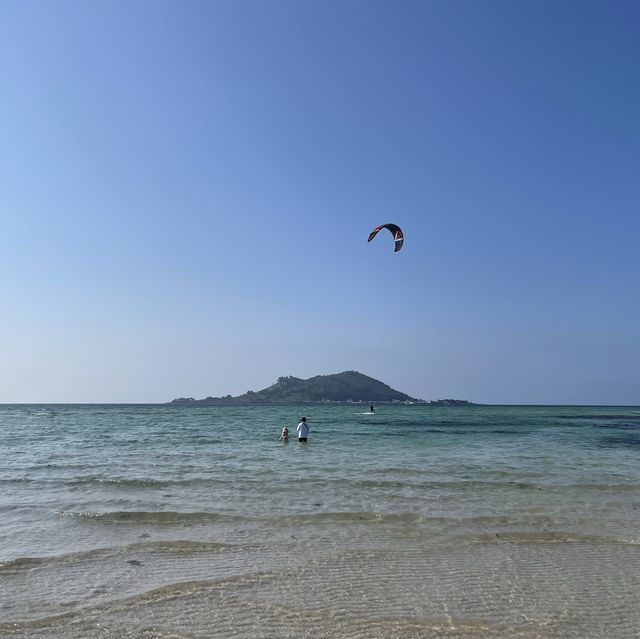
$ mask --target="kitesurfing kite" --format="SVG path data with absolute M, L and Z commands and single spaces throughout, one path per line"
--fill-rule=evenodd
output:
M 404 239 L 402 230 L 397 225 L 389 223 L 390 224 L 384 224 L 377 227 L 372 230 L 368 238 L 369 243 L 377 234 L 381 229 L 385 228 L 389 230 L 393 235 L 395 243 L 395 247 L 394 252 L 399 251 L 402 247 Z

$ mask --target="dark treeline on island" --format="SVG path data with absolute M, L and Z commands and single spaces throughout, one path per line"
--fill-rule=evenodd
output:
M 305 380 L 291 376 L 281 377 L 272 385 L 260 391 L 250 391 L 238 396 L 208 397 L 204 399 L 184 398 L 174 399 L 171 404 L 232 404 L 259 403 L 263 404 L 320 403 L 416 403 L 453 405 L 470 403 L 463 400 L 446 399 L 433 401 L 427 401 L 414 398 L 404 393 L 397 391 L 380 381 L 355 371 L 346 371 L 341 373 L 326 375 L 319 375 Z

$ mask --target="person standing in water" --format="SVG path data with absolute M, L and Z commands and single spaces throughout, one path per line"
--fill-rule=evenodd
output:
M 298 442 L 307 442 L 309 432 L 309 428 L 306 422 L 306 417 L 302 417 L 300 422 L 297 427 L 298 437 Z
M 287 426 L 283 427 L 282 433 L 280 437 L 280 441 L 287 442 L 288 442 L 289 438 L 289 431 Z
M 370 404 L 370 413 L 375 413 L 375 410 L 373 404 Z

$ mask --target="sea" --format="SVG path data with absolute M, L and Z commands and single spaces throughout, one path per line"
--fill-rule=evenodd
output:
M 637 639 L 640 635 L 640 407 L 378 405 L 373 415 L 364 404 L 279 406 L 135 405 L 0 405 L 0 638 L 256 638 Z M 311 430 L 307 443 L 298 443 L 294 429 L 304 414 Z M 290 427 L 289 443 L 278 440 L 283 426 Z

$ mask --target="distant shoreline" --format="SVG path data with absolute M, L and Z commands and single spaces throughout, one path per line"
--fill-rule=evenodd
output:
M 293 401 L 263 400 L 247 401 L 231 399 L 203 399 L 199 400 L 191 398 L 178 398 L 166 403 L 166 405 L 220 405 L 229 406 L 268 405 L 272 406 L 283 405 L 308 404 L 313 405 L 339 405 L 368 406 L 372 404 L 375 406 L 407 406 L 412 405 L 461 406 L 470 406 L 481 405 L 465 400 L 459 400 L 447 399 L 443 400 L 405 401 L 395 400 L 349 401 L 327 400 L 303 400 Z
M 199 400 L 193 402 L 182 403 L 166 402 L 0 402 L 0 407 L 22 407 L 26 406 L 41 407 L 54 406 L 58 407 L 105 406 L 148 406 L 153 407 L 190 406 L 295 406 L 300 404 L 321 406 L 336 405 L 366 405 L 366 403 L 332 402 L 332 403 L 312 401 L 306 402 L 254 402 L 204 403 Z M 640 410 L 640 403 L 632 404 L 617 404 L 595 403 L 583 404 L 567 403 L 525 403 L 521 404 L 511 403 L 485 403 L 469 402 L 462 405 L 475 408 L 490 407 L 495 408 L 499 407 L 512 408 L 542 408 L 549 407 L 566 408 L 579 407 L 602 408 L 631 408 Z M 440 403 L 425 401 L 411 404 L 384 402 L 373 402 L 374 405 L 387 406 L 448 406 Z

